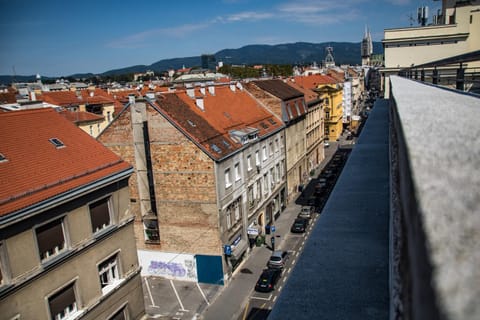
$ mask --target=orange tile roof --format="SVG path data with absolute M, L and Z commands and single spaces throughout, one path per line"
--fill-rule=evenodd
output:
M 62 91 L 42 92 L 42 94 L 36 97 L 37 99 L 53 104 L 64 107 L 73 105 L 92 104 L 113 104 L 114 100 L 104 91 L 100 89 L 96 89 L 93 93 L 93 96 L 90 95 L 91 91 L 89 90 L 84 90 L 80 91 L 78 95 L 75 91 Z
M 318 74 L 319 75 L 299 76 L 294 77 L 294 82 L 299 86 L 303 88 L 312 89 L 314 89 L 318 87 L 318 85 L 330 84 L 334 84 L 338 83 L 338 81 L 332 77 L 326 75 L 322 75 Z
M 230 135 L 230 130 L 243 130 L 249 128 L 256 128 L 260 137 L 276 131 L 283 127 L 282 121 L 263 107 L 245 91 L 238 88 L 234 92 L 227 86 L 215 86 L 215 94 L 211 95 L 207 88 L 205 96 L 196 88 L 194 96 L 203 98 L 204 110 L 200 109 L 196 104 L 196 99 L 189 97 L 184 90 L 173 93 L 166 93 L 156 100 L 156 104 L 164 114 L 184 130 L 192 140 L 203 146 L 204 150 L 213 158 L 217 160 L 243 147 L 241 143 L 235 142 Z M 220 152 L 215 151 L 214 144 Z
M 58 113 L 68 120 L 76 124 L 84 122 L 86 122 L 103 121 L 105 117 L 88 112 L 78 111 L 76 112 L 67 110 L 63 110 Z
M 328 71 L 328 75 L 337 80 L 337 81 L 344 82 L 345 80 L 345 74 L 344 72 L 340 72 L 330 69 Z
M 291 86 L 297 90 L 303 93 L 305 98 L 305 101 L 308 103 L 312 101 L 314 101 L 318 99 L 318 93 L 315 92 L 309 88 L 302 87 L 295 83 L 291 77 L 289 80 L 288 78 L 287 84 Z
M 44 108 L 4 113 L 0 113 L 0 152 L 7 160 L 0 163 L 0 180 L 2 184 L 0 191 L 0 217 L 64 193 L 129 169 L 131 166 L 80 129 L 50 108 Z M 65 147 L 57 148 L 48 140 L 55 137 L 64 143 Z

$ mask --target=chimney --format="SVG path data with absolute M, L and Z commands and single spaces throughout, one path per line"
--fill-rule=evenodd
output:
M 197 107 L 201 109 L 203 112 L 204 110 L 204 101 L 203 97 L 197 97 L 195 102 L 196 102 Z
M 90 97 L 92 97 L 94 96 L 94 91 L 90 91 L 90 95 L 89 93 Z
M 187 94 L 190 98 L 194 98 L 195 97 L 194 92 L 194 88 L 187 88 L 186 92 Z
M 130 105 L 131 104 L 135 104 L 135 96 L 134 94 L 130 94 L 128 97 Z
M 242 91 L 243 89 L 243 87 L 241 83 L 239 82 L 238 81 L 236 85 L 238 89 Z
M 234 84 L 230 84 L 230 90 L 233 92 L 237 91 L 236 90 L 236 88 Z
M 36 94 L 33 90 L 30 94 L 31 96 L 31 101 L 36 101 Z
M 205 95 L 206 94 L 206 90 L 205 87 L 201 86 L 203 87 L 200 87 L 200 91 L 202 95 Z
M 209 87 L 208 85 L 208 90 L 211 95 L 214 96 L 215 94 L 215 87 L 214 85 L 210 85 Z

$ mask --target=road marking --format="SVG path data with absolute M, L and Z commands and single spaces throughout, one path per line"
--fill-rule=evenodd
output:
M 294 258 L 293 262 L 292 260 L 292 264 L 293 266 L 296 262 L 296 258 Z
M 244 310 L 244 314 L 242 318 L 242 320 L 246 320 L 247 312 L 249 308 L 249 306 L 250 300 L 248 300 Z
M 279 286 L 277 290 L 279 293 L 282 289 L 282 286 Z M 276 298 L 275 296 L 274 299 Z M 274 300 L 273 299 L 273 301 L 274 301 Z
M 277 298 L 277 296 L 275 296 L 272 301 L 273 302 L 275 302 Z
M 269 294 L 271 295 L 267 298 L 265 298 L 254 296 L 252 296 L 251 299 L 255 299 L 259 300 L 270 301 L 272 297 L 272 294 Z
M 143 278 L 145 279 L 146 286 L 149 296 L 149 297 L 151 301 L 151 305 L 155 307 L 158 307 L 155 304 L 150 288 L 148 281 L 148 278 L 147 277 Z
M 188 312 L 188 310 L 185 310 L 185 309 L 182 302 L 174 285 L 173 280 L 170 280 L 170 283 L 173 289 L 179 303 L 181 307 L 180 311 L 184 311 Z
M 207 304 L 207 305 L 211 305 L 210 304 L 201 288 L 198 283 L 197 281 L 196 284 L 202 296 Z

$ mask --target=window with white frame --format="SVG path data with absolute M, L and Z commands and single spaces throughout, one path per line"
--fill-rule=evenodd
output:
M 265 195 L 268 194 L 269 190 L 268 182 L 268 178 L 267 174 L 264 174 L 263 179 L 263 190 Z
M 226 169 L 228 170 L 225 170 L 225 187 L 227 188 L 231 186 L 232 184 L 230 173 L 230 169 Z
M 234 167 L 235 171 L 235 181 L 237 181 L 241 180 L 240 166 L 239 163 L 236 163 Z
M 250 171 L 252 170 L 252 162 L 251 155 L 248 155 L 247 158 L 247 170 Z
M 118 267 L 118 256 L 114 255 L 104 261 L 98 265 L 99 278 L 103 294 L 109 291 L 115 287 L 121 279 L 120 278 Z
M 235 222 L 239 221 L 241 217 L 241 210 L 240 199 L 239 199 L 233 203 L 234 211 Z
M 247 198 L 248 196 L 249 209 L 252 209 L 254 207 L 255 203 L 254 185 L 252 185 L 248 187 Z
M 279 143 L 278 139 L 279 138 L 275 139 L 275 152 L 279 152 Z
M 260 166 L 260 158 L 258 149 L 255 153 L 255 158 L 257 167 L 259 164 Z
M 269 172 L 270 174 L 270 183 L 273 191 L 274 184 L 275 186 L 274 172 L 274 168 L 272 167 Z
M 269 150 L 270 156 L 273 156 L 274 152 L 273 142 L 270 142 L 269 145 Z
M 267 153 L 267 149 L 266 146 L 263 146 L 262 151 L 262 157 L 263 161 L 266 161 L 268 157 Z
M 89 208 L 91 220 L 92 230 L 95 233 L 107 227 L 112 223 L 111 219 L 110 204 L 110 197 L 107 197 L 94 202 L 89 204 Z
M 226 220 L 227 230 L 231 228 L 232 227 L 231 216 L 231 209 L 229 206 L 226 210 Z
M 278 163 L 276 164 L 275 177 L 275 181 L 278 183 L 280 183 L 280 164 Z
M 259 178 L 256 182 L 256 197 L 257 201 L 260 201 L 262 199 L 261 184 L 261 178 Z
M 47 260 L 57 255 L 62 252 L 66 249 L 66 239 L 64 233 L 63 218 L 61 218 L 50 222 L 41 226 L 36 228 L 35 232 L 39 251 L 40 258 L 42 262 Z
M 55 293 L 48 298 L 48 302 L 50 311 L 51 319 L 58 320 L 69 319 L 73 319 L 78 313 L 76 298 L 75 296 L 74 283 L 73 283 L 60 290 Z

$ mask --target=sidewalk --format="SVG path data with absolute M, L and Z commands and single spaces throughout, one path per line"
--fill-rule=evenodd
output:
M 200 319 L 208 320 L 221 319 L 237 319 L 240 317 L 244 307 L 248 301 L 251 293 L 254 289 L 256 283 L 272 252 L 270 248 L 265 245 L 260 247 L 254 247 L 249 257 L 235 272 L 228 286 L 219 292 L 213 302 L 208 306 L 200 317 Z M 315 171 L 314 177 L 304 189 L 295 201 L 291 201 L 275 222 L 276 249 L 283 249 L 284 241 L 284 235 L 288 234 L 292 222 L 299 212 L 302 205 L 309 199 L 313 192 L 313 186 L 315 179 L 330 160 L 337 149 L 339 142 L 331 142 L 330 147 L 325 149 L 325 158 Z

